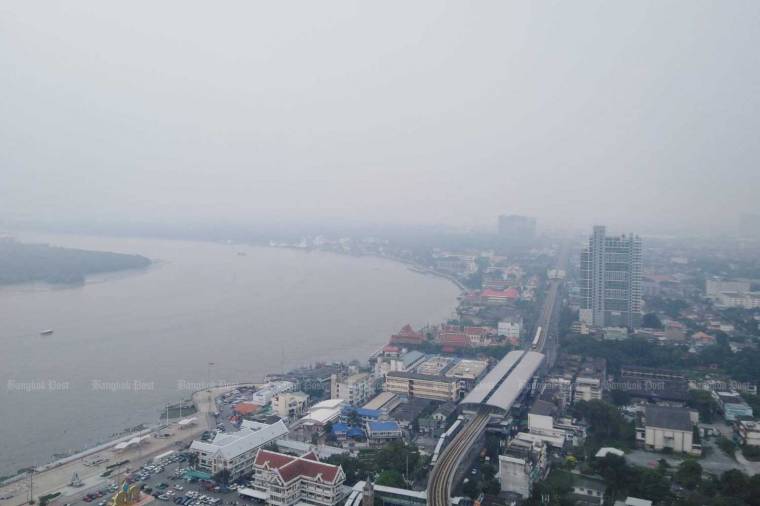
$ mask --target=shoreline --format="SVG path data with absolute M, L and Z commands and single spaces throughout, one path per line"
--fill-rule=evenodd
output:
M 107 466 L 113 461 L 128 461 L 126 470 L 169 450 L 176 451 L 209 427 L 216 408 L 216 398 L 230 390 L 246 386 L 261 387 L 258 383 L 244 382 L 231 385 L 222 385 L 193 392 L 191 398 L 196 410 L 196 423 L 187 428 L 180 427 L 177 420 L 168 424 L 160 424 L 105 442 L 72 455 L 35 468 L 33 472 L 35 497 L 57 492 L 61 492 L 63 496 L 70 495 L 65 492 L 76 493 L 101 485 L 126 471 L 121 469 L 111 475 L 103 477 L 102 473 L 108 470 Z M 27 503 L 29 472 L 18 474 L 0 482 L 1 497 L 10 496 L 0 501 L 3 506 L 20 506 Z M 143 437 L 154 446 L 143 451 L 142 444 L 116 452 L 113 447 L 118 443 L 130 440 L 135 437 Z M 85 487 L 72 489 L 69 483 L 72 474 L 76 472 L 85 483 Z M 93 466 L 84 461 L 88 457 L 100 462 Z M 158 437 L 162 433 L 169 433 L 170 437 Z
M 334 254 L 339 256 L 343 256 L 359 258 L 374 258 L 389 261 L 403 265 L 411 271 L 419 274 L 432 276 L 447 280 L 456 286 L 460 292 L 460 296 L 469 290 L 462 282 L 452 275 L 438 271 L 433 268 L 411 261 L 391 256 L 382 255 L 374 253 L 349 253 L 317 248 L 302 248 L 297 246 L 287 245 L 279 245 L 275 246 L 269 245 L 254 245 L 253 246 L 268 248 L 293 250 L 307 253 L 313 251 Z
M 145 428 L 134 432 L 127 432 L 129 428 L 115 431 L 106 440 L 87 447 L 82 448 L 74 453 L 63 457 L 52 455 L 47 463 L 37 466 L 17 464 L 17 469 L 25 469 L 34 468 L 36 473 L 43 472 L 60 467 L 66 464 L 99 452 L 122 441 L 148 434 L 152 434 L 168 426 L 158 417 L 154 421 L 143 422 Z M 246 243 L 247 246 L 265 248 L 283 248 L 301 251 L 307 253 L 313 251 L 341 256 L 368 257 L 397 263 L 418 274 L 429 275 L 447 280 L 458 288 L 459 293 L 457 299 L 466 291 L 466 287 L 454 277 L 408 260 L 377 254 L 353 254 L 316 248 L 301 248 L 290 246 L 274 246 L 263 244 Z M 151 259 L 151 264 L 143 268 L 112 271 L 93 274 L 91 279 L 87 279 L 80 287 L 84 285 L 106 282 L 136 275 L 146 274 L 153 270 L 162 266 L 167 261 Z M 41 282 L 32 282 L 10 285 L 4 285 L 0 288 L 15 288 L 24 287 L 43 290 L 53 290 L 67 288 L 60 285 Z M 0 483 L 0 488 L 29 476 L 22 472 L 8 477 Z M 264 377 L 276 371 L 264 371 L 260 377 Z M 155 406 L 157 411 L 163 410 L 164 404 Z M 354 357 L 365 361 L 368 357 Z M 198 410 L 196 405 L 196 415 L 203 415 Z M 382 347 L 383 343 L 379 342 L 377 346 Z

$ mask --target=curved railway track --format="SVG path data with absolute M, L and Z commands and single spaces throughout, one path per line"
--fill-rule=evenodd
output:
M 464 427 L 443 451 L 431 472 L 427 490 L 428 506 L 448 506 L 450 503 L 451 489 L 454 476 L 468 450 L 478 438 L 487 425 L 490 416 L 486 408 L 482 408 Z M 538 325 L 542 328 L 538 342 L 533 351 L 543 352 L 551 328 L 557 296 L 561 280 L 552 280 L 548 289 L 546 298 L 539 316 Z

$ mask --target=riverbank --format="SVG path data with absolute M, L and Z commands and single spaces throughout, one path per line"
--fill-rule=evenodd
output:
M 455 282 L 413 270 L 420 267 L 380 256 L 375 259 L 235 244 L 130 238 L 63 236 L 22 238 L 82 249 L 141 253 L 159 261 L 142 273 L 98 275 L 83 286 L 64 289 L 29 285 L 0 289 L 0 319 L 4 320 L 3 344 L 5 353 L 0 356 L 0 384 L 19 385 L 13 389 L 0 389 L 0 400 L 6 408 L 0 434 L 0 475 L 10 475 L 20 468 L 50 461 L 53 454 L 70 455 L 112 438 L 123 427 L 152 426 L 165 419 L 165 407 L 189 396 L 192 386 L 207 383 L 209 379 L 230 384 L 263 380 L 266 373 L 277 373 L 319 362 L 363 360 L 406 322 L 416 327 L 448 319 L 456 307 L 460 287 Z M 36 437 L 18 437 L 30 420 L 35 420 Z M 39 339 L 39 327 L 56 330 L 50 338 Z M 261 372 L 261 377 L 250 377 L 251 370 Z M 44 383 L 45 389 L 31 391 L 34 386 Z M 47 388 L 47 384 L 63 386 L 59 389 Z
M 126 475 L 131 469 L 135 469 L 155 456 L 170 450 L 180 450 L 186 447 L 204 431 L 213 428 L 215 424 L 216 398 L 223 394 L 243 386 L 260 386 L 254 383 L 243 383 L 197 391 L 192 394 L 192 401 L 196 411 L 194 424 L 180 426 L 177 421 L 167 425 L 160 425 L 110 441 L 68 457 L 50 463 L 35 469 L 31 480 L 34 498 L 58 492 L 64 497 L 81 492 L 87 488 L 97 487 Z M 0 484 L 0 499 L 0 506 L 20 506 L 28 502 L 30 486 L 29 474 L 25 473 L 9 479 Z M 120 450 L 115 449 L 118 444 L 140 436 L 144 440 L 136 445 Z M 71 478 L 76 473 L 84 484 L 84 488 L 70 487 Z M 107 477 L 100 476 L 110 469 L 114 469 Z M 124 462 L 122 466 L 110 467 L 120 462 Z
M 460 291 L 460 295 L 470 290 L 458 279 L 450 274 L 438 271 L 431 267 L 427 266 L 402 258 L 374 253 L 355 253 L 343 252 L 327 249 L 313 248 L 306 248 L 289 245 L 278 245 L 274 246 L 270 245 L 268 246 L 260 246 L 278 249 L 283 249 L 307 252 L 316 251 L 335 254 L 341 256 L 364 258 L 375 258 L 395 262 L 403 265 L 413 272 L 425 275 L 429 275 L 450 281 L 457 286 Z

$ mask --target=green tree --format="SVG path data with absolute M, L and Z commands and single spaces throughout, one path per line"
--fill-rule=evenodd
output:
M 746 474 L 737 469 L 732 469 L 725 472 L 721 475 L 719 483 L 719 489 L 722 494 L 732 497 L 743 497 L 748 490 L 749 484 L 749 480 Z
M 657 471 L 649 469 L 643 469 L 640 475 L 639 482 L 634 490 L 634 495 L 651 500 L 658 503 L 664 500 L 670 496 L 670 487 L 668 482 L 664 475 Z
M 375 482 L 376 484 L 381 485 L 400 488 L 408 488 L 406 483 L 403 478 L 400 472 L 392 469 L 388 469 L 382 471 L 378 476 Z
M 701 484 L 702 478 L 702 467 L 699 463 L 692 459 L 687 459 L 680 464 L 674 476 L 674 481 L 689 490 L 694 490 Z
M 471 499 L 475 499 L 479 493 L 479 489 L 476 480 L 468 480 L 463 486 L 462 493 L 471 498 Z
M 646 313 L 642 318 L 642 326 L 646 328 L 658 329 L 662 329 L 663 325 L 660 319 L 656 313 Z

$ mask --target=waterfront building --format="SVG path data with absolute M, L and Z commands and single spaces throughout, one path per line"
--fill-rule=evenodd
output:
M 423 333 L 415 330 L 408 323 L 396 334 L 392 335 L 390 339 L 390 344 L 395 345 L 419 345 L 425 343 L 425 337 Z
M 371 396 L 373 392 L 370 386 L 370 378 L 368 373 L 356 373 L 355 374 L 347 375 L 334 374 L 331 379 L 331 399 L 342 399 L 355 406 L 363 405 Z
M 580 316 L 582 321 L 596 327 L 606 327 L 611 326 L 635 328 L 640 327 L 641 313 L 641 272 L 642 264 L 641 251 L 642 245 L 639 236 L 624 236 L 608 237 L 604 226 L 595 226 L 587 248 L 581 253 L 581 278 L 580 285 L 581 305 Z
M 287 435 L 289 431 L 284 422 L 281 420 L 271 425 L 261 424 L 244 426 L 240 431 L 228 434 L 220 433 L 210 442 L 198 441 L 193 441 L 190 447 L 190 451 L 198 454 L 198 469 L 213 475 L 224 470 L 230 471 L 230 480 L 234 480 L 253 471 L 255 457 L 258 449 Z
M 341 502 L 346 496 L 344 489 L 345 474 L 341 467 L 321 462 L 313 451 L 298 457 L 261 449 L 256 455 L 252 485 L 252 496 L 270 505 L 283 506 L 293 506 L 297 504 L 306 504 L 326 506 L 332 506 Z

